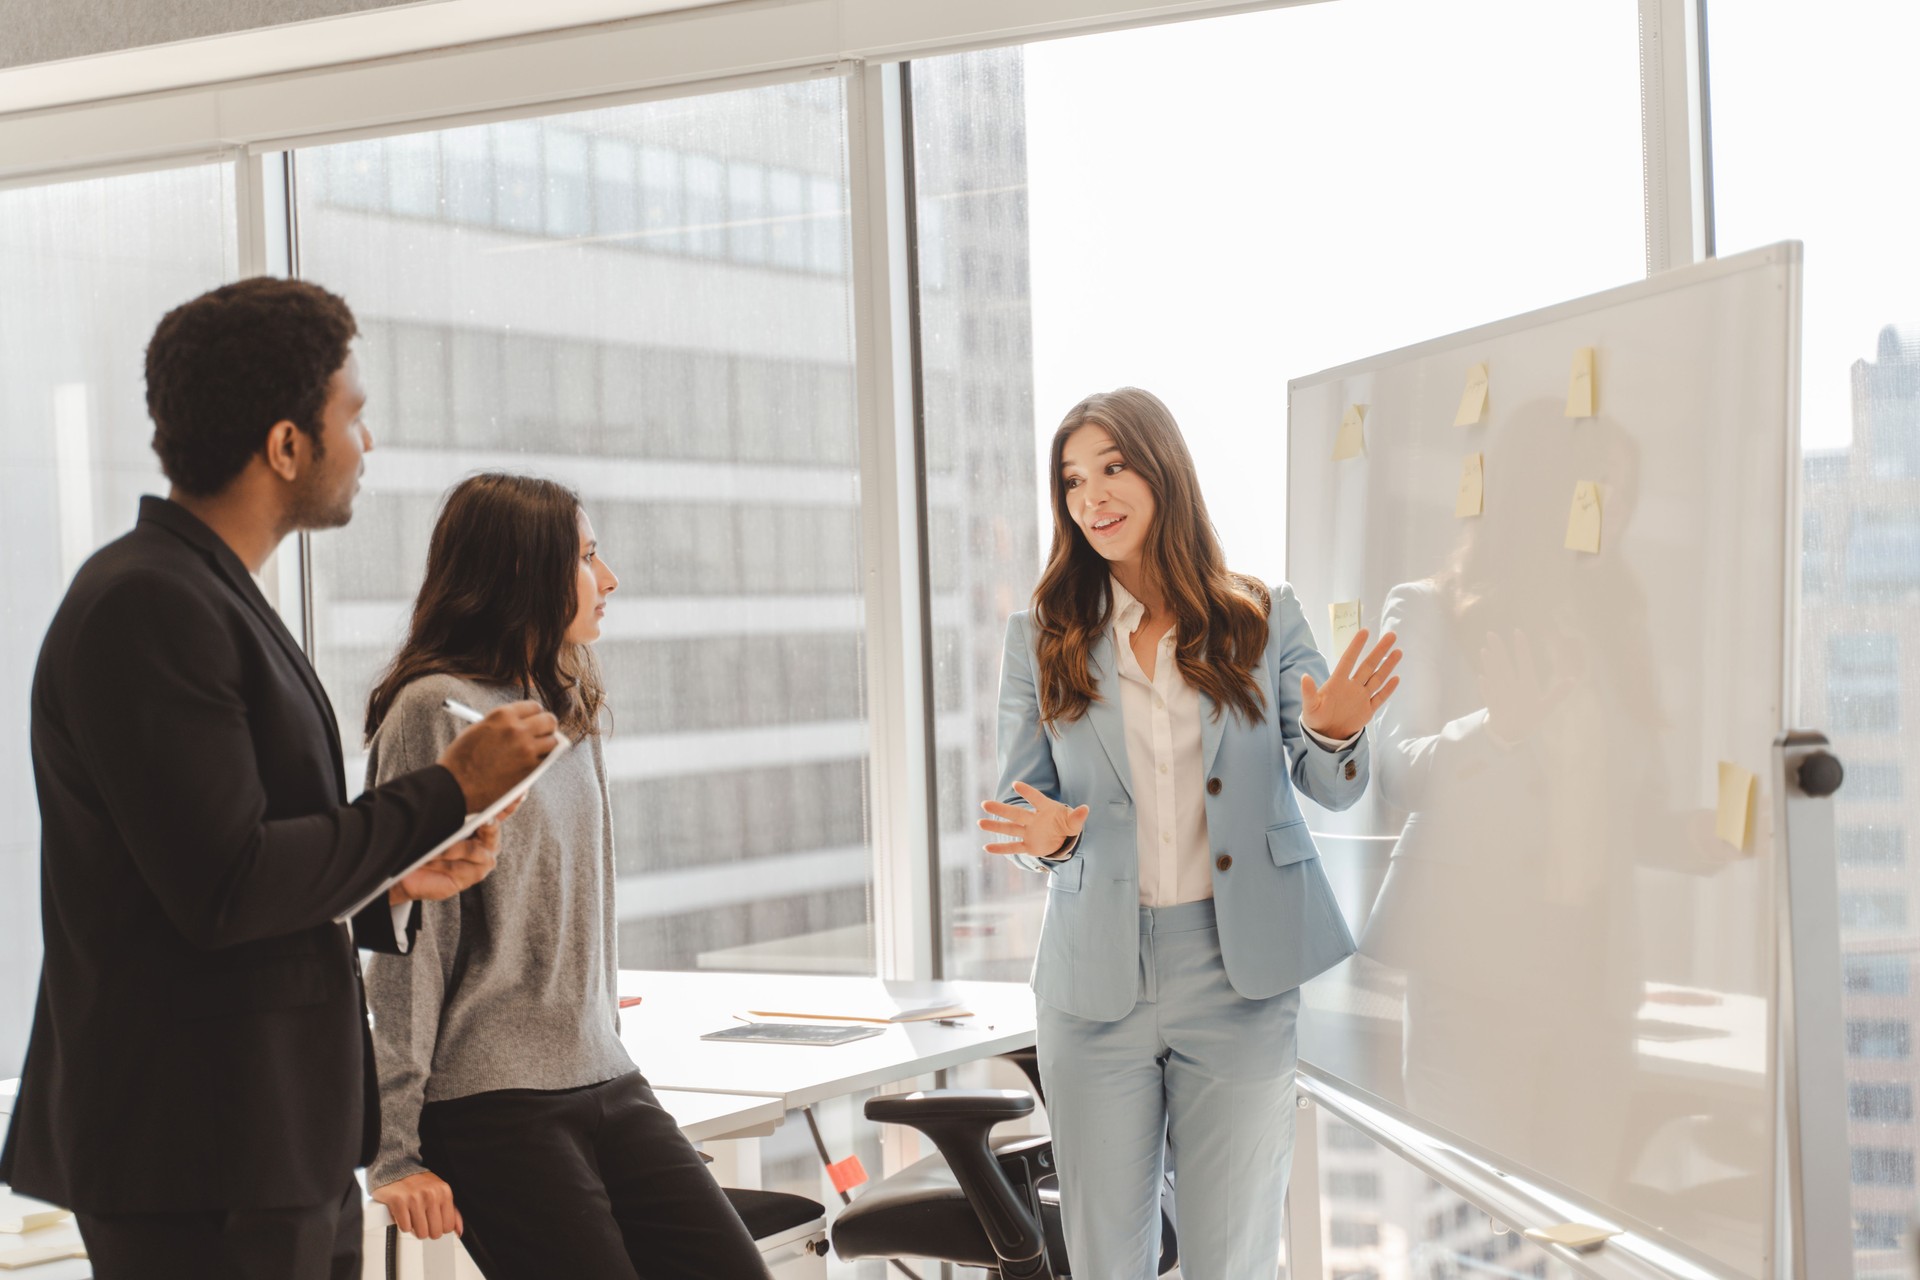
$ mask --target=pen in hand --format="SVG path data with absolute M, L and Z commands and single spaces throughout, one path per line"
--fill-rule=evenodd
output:
M 458 718 L 469 723 L 479 723 L 485 718 L 483 714 L 455 699 L 449 698 L 444 700 L 443 705 L 446 710 Z

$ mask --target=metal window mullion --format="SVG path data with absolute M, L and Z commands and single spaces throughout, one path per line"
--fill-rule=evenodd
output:
M 1325 1275 L 1322 1245 L 1323 1211 L 1320 1182 L 1318 1112 L 1311 1098 L 1303 1092 L 1296 1095 L 1294 1145 L 1286 1206 L 1287 1276 L 1292 1280 L 1308 1280 Z
M 848 80 L 848 142 L 855 364 L 860 464 L 860 520 L 869 735 L 869 825 L 874 861 L 874 914 L 878 972 L 882 977 L 925 979 L 935 975 L 933 854 L 929 849 L 928 722 L 924 698 L 928 674 L 923 646 L 920 514 L 916 495 L 906 203 L 900 82 L 895 65 L 861 64 Z
M 289 180 L 291 157 L 285 151 L 255 154 L 241 151 L 233 158 L 238 238 L 237 273 L 242 278 L 263 275 L 286 276 L 292 274 L 294 251 Z M 312 657 L 312 615 L 305 533 L 283 541 L 261 573 L 263 592 Z
M 1641 90 L 1647 274 L 1711 257 L 1706 125 L 1703 0 L 1639 0 Z

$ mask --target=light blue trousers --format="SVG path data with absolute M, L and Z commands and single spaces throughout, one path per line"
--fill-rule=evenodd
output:
M 1181 1273 L 1188 1280 L 1275 1280 L 1292 1147 L 1298 989 L 1264 1000 L 1248 1000 L 1232 990 L 1224 969 L 1211 899 L 1169 907 L 1140 909 L 1140 987 L 1136 1006 L 1119 1021 L 1099 1022 L 1073 1016 L 1042 1002 L 1038 1010 L 1038 1057 L 1060 1177 L 1064 1229 L 1073 1275 L 1081 1280 L 1153 1280 L 1160 1248 L 1160 1196 L 1164 1157 L 1175 1169 L 1176 1220 Z

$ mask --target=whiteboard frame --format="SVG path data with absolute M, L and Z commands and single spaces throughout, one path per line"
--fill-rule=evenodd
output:
M 1827 1110 L 1819 1096 L 1845 1077 L 1834 1073 L 1836 1017 L 1821 1015 L 1838 1009 L 1840 980 L 1831 806 L 1797 791 L 1797 755 L 1781 780 L 1775 856 L 1775 877 L 1803 895 L 1799 912 L 1785 891 L 1776 894 L 1777 934 L 1769 1041 L 1773 1051 L 1776 1129 L 1773 1189 L 1761 1223 L 1766 1280 L 1835 1280 L 1852 1275 L 1850 1215 L 1846 1195 L 1806 1194 L 1807 1188 L 1847 1187 L 1850 1168 L 1845 1124 L 1814 1113 Z M 1802 244 L 1786 241 L 1723 258 L 1710 259 L 1612 289 L 1289 379 L 1286 433 L 1290 450 L 1295 389 L 1354 378 L 1578 317 L 1611 306 L 1646 299 L 1757 269 L 1787 267 L 1787 303 L 1793 322 L 1788 338 L 1783 399 L 1787 413 L 1783 526 L 1780 700 L 1779 734 L 1784 743 L 1790 732 L 1798 686 L 1800 478 L 1799 372 Z M 1401 1125 L 1425 1133 L 1420 1120 L 1360 1087 L 1331 1075 L 1302 1059 L 1302 1072 Z M 1686 1261 L 1708 1274 L 1734 1276 L 1715 1260 L 1685 1252 Z M 1553 1193 L 1579 1204 L 1581 1198 L 1548 1179 L 1531 1176 Z M 1380 1141 L 1391 1137 L 1365 1123 L 1364 1114 L 1345 1117 Z M 1287 577 L 1294 578 L 1294 542 L 1289 538 Z

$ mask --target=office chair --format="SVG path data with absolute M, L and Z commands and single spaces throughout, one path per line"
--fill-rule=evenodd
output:
M 1058 1185 L 1049 1136 L 1021 1136 L 994 1143 L 989 1135 L 996 1124 L 1032 1113 L 1035 1097 L 1021 1090 L 947 1090 L 870 1098 L 863 1109 L 870 1120 L 910 1125 L 931 1139 L 939 1151 L 879 1181 L 839 1214 L 832 1227 L 832 1246 L 842 1258 L 923 1258 L 985 1269 L 1000 1280 L 1060 1280 L 1072 1274 L 1061 1229 Z M 1177 1264 L 1177 1243 L 1163 1187 L 1161 1255 L 1157 1274 L 1165 1275 Z

